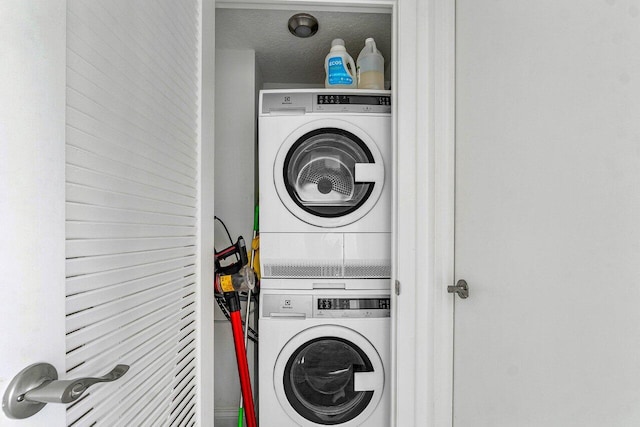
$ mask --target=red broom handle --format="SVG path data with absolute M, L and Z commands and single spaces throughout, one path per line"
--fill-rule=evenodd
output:
M 241 390 L 244 402 L 244 408 L 246 415 L 247 427 L 257 427 L 256 418 L 251 386 L 250 377 L 245 348 L 241 316 L 239 311 L 232 311 L 230 315 L 237 361 L 238 369 L 240 380 Z

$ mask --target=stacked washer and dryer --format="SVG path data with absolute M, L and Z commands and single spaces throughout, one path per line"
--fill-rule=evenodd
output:
M 311 426 L 388 426 L 390 417 L 389 372 L 390 366 L 391 180 L 391 97 L 389 91 L 305 89 L 301 90 L 265 90 L 260 93 L 259 114 L 259 152 L 261 267 L 259 379 L 260 427 Z

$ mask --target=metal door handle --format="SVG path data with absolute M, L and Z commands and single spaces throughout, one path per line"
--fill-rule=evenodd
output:
M 48 403 L 70 403 L 76 400 L 92 385 L 98 383 L 115 381 L 124 375 L 130 367 L 126 365 L 118 365 L 108 373 L 100 377 L 85 377 L 69 380 L 58 380 L 57 370 L 49 363 L 37 363 L 26 368 L 16 375 L 5 392 L 2 404 L 4 412 L 9 418 L 20 419 L 29 417 L 40 411 Z
M 462 279 L 457 282 L 455 286 L 447 286 L 447 289 L 448 293 L 456 293 L 461 299 L 465 299 L 468 298 L 469 294 L 469 288 L 467 282 Z

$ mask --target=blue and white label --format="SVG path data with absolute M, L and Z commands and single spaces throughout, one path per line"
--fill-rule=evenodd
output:
M 353 84 L 353 78 L 349 73 L 343 61 L 343 57 L 330 57 L 328 63 L 328 81 L 330 85 L 349 85 Z

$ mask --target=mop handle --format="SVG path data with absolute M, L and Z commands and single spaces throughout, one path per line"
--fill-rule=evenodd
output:
M 239 311 L 232 311 L 230 315 L 237 361 L 241 388 L 244 404 L 244 411 L 246 414 L 247 427 L 257 427 L 255 411 L 251 387 L 250 377 L 243 337 L 242 319 Z
M 246 316 L 245 325 L 244 336 L 245 352 L 248 345 L 248 339 L 249 321 L 250 315 L 251 297 L 252 293 L 250 288 L 248 292 L 246 311 Z M 243 394 L 241 393 L 239 405 L 238 418 L 238 427 L 243 427 L 244 409 Z M 253 239 L 257 236 L 259 216 L 259 208 L 257 204 L 254 211 Z M 253 270 L 254 267 L 255 251 L 253 248 L 253 240 L 252 242 L 252 247 L 250 261 L 250 266 Z
M 251 290 L 248 291 L 245 320 L 244 339 L 245 349 L 247 349 L 248 343 L 248 337 L 249 323 L 251 302 L 251 298 L 252 294 Z M 239 405 L 238 420 L 238 427 L 243 427 L 243 417 L 244 413 L 243 408 L 243 397 L 241 393 Z

